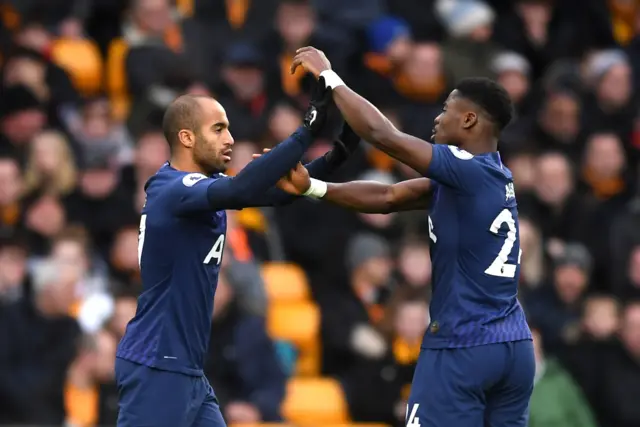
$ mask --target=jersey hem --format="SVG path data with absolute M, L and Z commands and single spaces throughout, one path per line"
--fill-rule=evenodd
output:
M 118 350 L 115 357 L 145 366 L 155 369 L 183 374 L 189 376 L 200 377 L 204 375 L 203 370 L 202 369 L 192 368 L 181 366 L 172 366 L 168 363 L 158 363 L 158 361 L 151 358 L 130 352 L 126 350 Z
M 421 346 L 421 349 L 439 349 L 464 348 L 475 347 L 508 342 L 527 341 L 532 341 L 532 337 L 530 333 L 523 333 L 521 334 L 516 334 L 499 338 L 483 336 L 476 336 L 462 337 L 454 339 L 448 338 L 439 338 L 432 336 L 426 336 Z

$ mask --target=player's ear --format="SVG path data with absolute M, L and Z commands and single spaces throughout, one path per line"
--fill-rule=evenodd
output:
M 474 126 L 477 122 L 478 121 L 478 117 L 476 113 L 471 111 L 472 112 L 468 112 L 464 115 L 463 122 L 463 128 L 465 129 L 469 129 Z
M 181 144 L 186 147 L 188 148 L 192 148 L 195 144 L 195 135 L 192 131 L 184 129 L 178 132 L 178 138 Z

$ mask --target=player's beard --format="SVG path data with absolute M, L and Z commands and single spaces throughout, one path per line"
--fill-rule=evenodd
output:
M 216 149 L 214 143 L 207 142 L 203 136 L 196 134 L 196 142 L 193 153 L 195 163 L 209 176 L 216 173 L 225 172 L 227 168 L 224 158 L 220 150 Z

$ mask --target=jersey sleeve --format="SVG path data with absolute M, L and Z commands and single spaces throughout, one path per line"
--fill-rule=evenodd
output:
M 431 163 L 425 174 L 425 176 L 447 186 L 466 192 L 470 191 L 477 186 L 482 178 L 481 166 L 471 153 L 450 145 L 433 145 L 433 151 Z
M 218 179 L 206 177 L 206 175 L 198 173 L 190 173 L 176 179 L 170 184 L 168 197 L 169 199 L 169 205 L 175 214 L 179 215 L 202 211 L 211 210 L 208 192 L 210 186 Z

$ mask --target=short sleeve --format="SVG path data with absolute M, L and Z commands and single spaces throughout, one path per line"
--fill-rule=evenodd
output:
M 211 210 L 208 194 L 208 187 L 217 179 L 210 178 L 203 174 L 199 173 L 190 173 L 176 179 L 171 183 L 168 196 L 170 205 L 174 213 L 179 215 L 208 210 Z
M 450 145 L 433 145 L 433 152 L 431 162 L 426 172 L 425 176 L 447 186 L 466 192 L 477 186 L 482 177 L 481 167 L 477 160 L 471 153 Z

